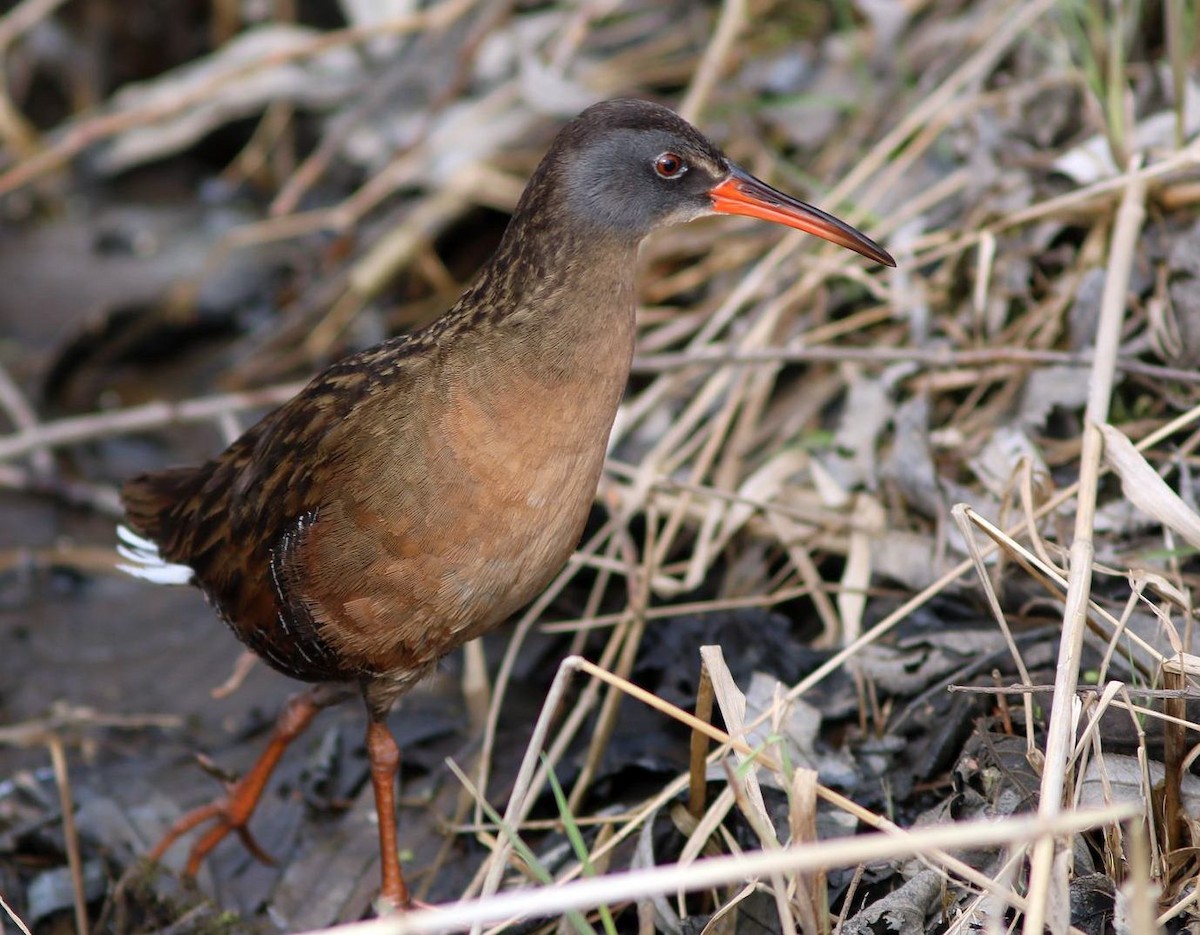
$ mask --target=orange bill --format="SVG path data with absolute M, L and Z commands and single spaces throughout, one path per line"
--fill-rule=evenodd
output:
M 709 190 L 714 210 L 722 214 L 747 216 L 785 225 L 817 236 L 854 251 L 879 263 L 891 267 L 897 266 L 894 259 L 876 243 L 854 228 L 828 213 L 778 191 L 735 165 L 727 178 Z

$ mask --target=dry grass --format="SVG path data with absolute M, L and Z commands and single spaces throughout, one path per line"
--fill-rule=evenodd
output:
M 459 826 L 493 851 L 458 907 L 342 928 L 354 932 L 496 931 L 509 918 L 624 909 L 624 929 L 677 931 L 680 919 L 708 905 L 710 932 L 755 888 L 770 893 L 781 931 L 838 929 L 825 895 L 825 871 L 887 862 L 934 873 L 945 895 L 940 931 L 1007 930 L 1018 912 L 1025 932 L 1067 931 L 1073 848 L 1083 832 L 1124 898 L 1131 931 L 1195 915 L 1194 823 L 1179 790 L 1198 747 L 1182 701 L 1194 697 L 1194 527 L 1200 325 L 1176 300 L 1171 281 L 1200 273 L 1200 244 L 1190 220 L 1200 191 L 1200 143 L 1177 96 L 1199 94 L 1195 14 L 1169 2 L 1168 48 L 1144 5 L 1042 0 L 906 3 L 869 21 L 834 3 L 849 19 L 834 29 L 824 5 L 728 0 L 712 12 L 599 2 L 520 12 L 480 0 L 446 0 L 392 21 L 306 35 L 241 60 L 211 56 L 188 84 L 176 73 L 83 110 L 49 132 L 34 132 L 16 100 L 0 100 L 0 196 L 48 198 L 70 180 L 69 161 L 88 151 L 102 173 L 170 155 L 190 143 L 189 129 L 255 115 L 259 129 L 226 174 L 272 193 L 271 211 L 228 234 L 209 257 L 210 269 L 249 247 L 325 232 L 369 232 L 312 298 L 296 300 L 270 334 L 243 348 L 233 386 L 306 368 L 340 348 L 363 313 L 390 325 L 422 320 L 456 285 L 430 244 L 473 206 L 510 209 L 547 133 L 585 100 L 662 89 L 746 167 L 841 213 L 892 249 L 900 268 L 890 273 L 799 235 L 724 220 L 663 233 L 645 247 L 637 381 L 618 418 L 599 498 L 607 518 L 518 624 L 492 683 L 475 657 L 466 689 L 483 732 L 483 755 L 461 774 L 470 817 Z M 849 672 L 861 691 L 863 736 L 887 731 L 887 713 L 863 650 L 889 640 L 919 609 L 943 599 L 983 605 L 1007 640 L 1018 679 L 996 703 L 1040 780 L 1035 816 L 997 813 L 992 821 L 906 830 L 819 783 L 789 759 L 781 734 L 795 703 L 834 673 Z M 644 634 L 676 615 L 805 602 L 812 641 L 833 654 L 754 717 L 714 647 L 681 664 L 702 667 L 714 696 L 698 718 L 631 682 Z M 97 437 L 230 417 L 292 392 L 291 385 L 44 421 L 3 373 L 0 404 L 11 425 L 0 459 L 29 463 L 0 477 L 17 488 L 52 473 L 51 451 Z M 693 769 L 618 816 L 585 814 L 589 785 L 623 705 L 648 705 L 695 733 Z M 497 726 L 524 640 L 537 628 L 574 634 L 499 825 L 486 814 Z M 567 800 L 592 849 L 537 888 L 512 839 L 546 828 L 526 819 L 555 764 L 582 743 L 582 767 Z M 366 55 L 373 82 L 412 81 L 378 49 L 404 39 L 406 53 L 466 61 L 454 77 L 410 107 L 371 93 L 313 101 L 303 86 L 321 66 L 354 86 Z M 1159 748 L 1140 745 L 1141 788 L 1115 793 L 1099 717 L 1111 709 L 1172 724 Z M 1062 622 L 1049 716 L 1009 620 L 1023 616 L 1007 595 L 1038 592 L 1043 619 Z M 304 195 L 347 162 L 365 170 L 363 185 L 333 204 L 301 210 Z M 0 50 L 15 46 L 59 5 L 26 0 L 0 19 Z M 813 77 L 802 93 L 768 98 L 769 72 L 804 54 Z M 815 843 L 816 814 L 838 809 L 879 834 Z M 678 859 L 656 867 L 648 828 L 665 817 L 687 838 Z M 324 135 L 301 159 L 294 142 L 297 109 L 325 107 Z M 573 620 L 546 619 L 556 596 L 586 580 L 586 611 Z M 422 282 L 422 300 L 379 311 L 398 270 Z M 781 830 L 764 803 L 763 785 L 784 791 L 790 811 Z M 1110 470 L 1133 489 L 1166 488 L 1157 507 L 1105 481 Z M 580 877 L 629 851 L 638 855 L 622 874 Z M 1141 684 L 1108 677 L 1113 660 L 1132 659 Z M 277 75 L 271 92 L 245 103 L 247 81 Z M 1083 686 L 1085 647 L 1105 661 Z M 1165 138 L 1141 133 L 1158 114 L 1170 118 Z M 1108 805 L 1080 807 L 1094 788 L 1098 774 Z M 990 862 L 966 857 L 965 847 L 994 849 Z M 397 140 L 378 127 L 407 120 Z M 728 732 L 709 722 L 714 701 Z

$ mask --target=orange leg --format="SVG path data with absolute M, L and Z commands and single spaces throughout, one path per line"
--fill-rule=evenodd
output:
M 185 874 L 195 877 L 203 860 L 231 831 L 236 833 L 250 853 L 263 863 L 272 864 L 273 860 L 251 835 L 247 823 L 259 801 L 270 777 L 287 747 L 306 729 L 320 710 L 347 697 L 346 690 L 322 685 L 292 697 L 285 704 L 277 719 L 266 749 L 248 773 L 228 787 L 225 795 L 216 801 L 193 810 L 177 820 L 149 854 L 149 860 L 158 861 L 181 836 L 210 820 L 214 823 L 194 844 L 190 850 Z
M 404 910 L 412 905 L 399 861 L 395 809 L 395 786 L 400 760 L 400 750 L 385 722 L 370 715 L 368 722 L 366 743 L 377 813 L 381 858 L 382 898 L 397 909 Z

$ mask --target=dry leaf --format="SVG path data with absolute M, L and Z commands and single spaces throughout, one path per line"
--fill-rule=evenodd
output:
M 1111 425 L 1101 425 L 1100 429 L 1104 437 L 1104 456 L 1107 463 L 1120 478 L 1125 496 L 1138 508 L 1182 537 L 1194 547 L 1200 548 L 1200 518 L 1162 478 L 1137 450 L 1125 435 Z

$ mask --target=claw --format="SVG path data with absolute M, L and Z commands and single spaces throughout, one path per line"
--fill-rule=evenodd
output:
M 236 829 L 238 836 L 246 850 L 259 862 L 267 866 L 275 866 L 277 862 L 257 841 L 247 827 L 242 826 Z
M 195 760 L 202 771 L 216 779 L 227 787 L 235 785 L 240 778 L 237 774 L 221 766 L 204 753 L 195 753 Z

